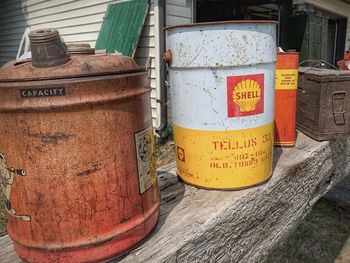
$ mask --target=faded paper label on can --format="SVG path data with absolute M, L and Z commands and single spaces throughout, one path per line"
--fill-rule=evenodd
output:
M 0 195 L 4 205 L 5 209 L 9 215 L 17 219 L 22 220 L 27 222 L 31 221 L 31 217 L 27 215 L 22 214 L 18 214 L 17 210 L 12 206 L 11 201 L 11 197 L 12 187 L 14 183 L 15 179 L 15 176 L 26 177 L 27 175 L 26 170 L 22 169 L 11 167 L 8 166 L 5 154 L 4 154 L 0 152 Z
M 156 168 L 155 147 L 154 143 L 153 130 L 151 126 L 145 129 L 136 133 L 135 134 L 135 142 L 137 159 L 137 163 L 139 184 L 139 188 L 140 194 L 144 193 L 156 183 Z
M 284 69 L 282 70 L 276 70 L 275 89 L 278 90 L 282 90 L 297 89 L 298 83 L 298 70 L 296 69 Z

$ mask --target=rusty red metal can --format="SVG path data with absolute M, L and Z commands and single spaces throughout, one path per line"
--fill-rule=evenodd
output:
M 276 146 L 291 147 L 295 145 L 296 137 L 296 100 L 298 81 L 298 66 L 299 54 L 296 52 L 284 52 L 286 53 L 279 52 L 277 55 L 276 70 L 275 93 L 275 128 L 274 145 Z
M 156 177 L 156 169 L 150 100 L 150 88 L 146 71 L 138 66 L 131 58 L 113 55 L 74 56 L 57 60 L 53 67 L 39 54 L 41 60 L 40 67 L 34 67 L 32 62 L 17 63 L 11 61 L 0 70 L 0 95 L 2 99 L 0 106 L 0 162 L 1 196 L 8 214 L 8 231 L 18 255 L 27 262 L 99 262 L 118 256 L 127 251 L 148 235 L 157 223 L 159 212 L 159 194 Z M 49 57 L 51 51 L 55 54 L 68 55 L 62 50 L 52 50 L 52 46 L 44 52 Z

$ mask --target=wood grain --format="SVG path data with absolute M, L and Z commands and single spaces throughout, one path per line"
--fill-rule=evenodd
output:
M 245 262 L 261 262 L 274 246 L 289 234 L 307 214 L 318 199 L 349 173 L 350 140 L 343 139 L 319 143 L 300 133 L 297 137 L 297 143 L 295 148 L 275 148 L 274 161 L 274 174 L 271 180 L 264 185 L 247 190 L 239 191 L 207 191 L 188 186 L 179 181 L 175 175 L 175 164 L 171 165 L 159 171 L 159 184 L 162 196 L 161 205 L 161 215 L 158 225 L 153 234 L 137 247 L 122 258 L 118 262 Z M 0 262 L 20 262 L 13 252 L 3 248 L 8 241 L 7 237 L 0 240 Z

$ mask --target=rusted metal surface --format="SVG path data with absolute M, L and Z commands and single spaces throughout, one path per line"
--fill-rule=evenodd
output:
M 32 57 L 32 65 L 37 68 L 46 68 L 58 66 L 67 63 L 69 60 L 68 52 L 65 45 L 61 41 L 58 31 L 54 29 L 39 29 L 30 32 L 28 36 L 30 40 Z
M 68 53 L 71 55 L 94 55 L 95 53 L 95 52 L 94 48 L 91 48 L 90 44 L 86 43 L 82 43 L 80 44 L 67 44 Z
M 253 186 L 267 181 L 272 173 L 272 156 L 274 112 L 274 87 L 276 52 L 276 22 L 264 21 L 250 21 L 226 22 L 207 23 L 169 27 L 166 32 L 167 36 L 167 47 L 172 53 L 171 64 L 169 68 L 169 80 L 172 105 L 172 114 L 177 160 L 177 171 L 179 175 L 185 182 L 202 188 L 221 189 L 240 189 Z M 167 53 L 168 61 L 170 61 L 170 52 Z
M 159 193 L 156 180 L 156 172 L 150 100 L 150 87 L 146 72 L 139 68 L 130 57 L 107 56 L 73 56 L 68 63 L 54 68 L 34 68 L 30 62 L 15 67 L 13 61 L 0 70 L 0 94 L 3 103 L 0 104 L 0 133 L 3 137 L 0 141 L 0 171 L 2 186 L 2 197 L 9 212 L 8 232 L 14 243 L 14 247 L 19 256 L 29 262 L 94 262 L 106 260 L 127 251 L 145 237 L 155 227 L 159 213 Z M 16 171 L 26 171 L 20 174 Z
M 0 72 L 0 78 L 2 82 L 9 81 L 19 82 L 18 81 L 58 79 L 83 77 L 107 75 L 136 72 L 144 71 L 138 66 L 135 61 L 127 57 L 114 55 L 96 55 L 94 56 L 73 56 L 69 58 L 69 62 L 60 66 L 49 68 L 36 68 L 32 66 L 31 62 L 27 62 L 18 64 L 16 61 L 11 61 L 3 66 Z

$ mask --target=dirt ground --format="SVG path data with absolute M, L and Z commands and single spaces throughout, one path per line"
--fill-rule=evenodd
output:
M 6 216 L 2 203 L 0 205 L 0 237 L 6 235 L 7 231 L 6 233 L 6 222 L 7 224 Z
M 311 212 L 296 229 L 288 239 L 280 244 L 269 256 L 265 262 L 272 263 L 333 263 L 340 255 L 343 247 L 350 235 L 350 211 L 342 208 L 338 207 L 333 203 L 324 199 L 322 199 L 316 203 Z M 350 261 L 342 261 L 342 263 L 349 263 Z
M 171 163 L 175 161 L 175 149 L 173 141 L 169 140 L 168 141 L 162 142 L 158 141 L 156 145 L 157 165 L 159 167 L 161 167 Z
M 272 253 L 266 258 L 265 262 L 270 263 L 333 263 L 338 258 L 337 263 L 349 263 L 350 261 L 339 261 L 342 248 L 350 236 L 350 210 L 338 207 L 334 203 L 322 198 L 314 207 L 311 212 L 285 241 L 278 245 Z M 172 141 L 157 141 L 156 154 L 158 158 L 158 167 L 171 163 L 174 159 L 174 145 Z M 0 236 L 6 235 L 5 224 L 5 213 L 2 206 L 0 208 Z

